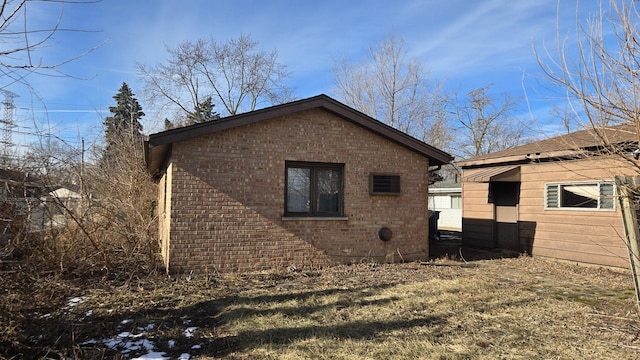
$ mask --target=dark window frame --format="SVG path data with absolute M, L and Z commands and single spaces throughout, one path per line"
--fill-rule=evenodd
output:
M 297 161 L 285 161 L 285 191 L 284 213 L 285 217 L 344 217 L 344 163 L 338 163 L 311 162 Z M 294 212 L 288 211 L 289 195 L 289 168 L 302 168 L 310 170 L 310 211 L 306 212 Z M 317 210 L 319 197 L 318 188 L 318 170 L 331 170 L 338 171 L 339 175 L 338 208 L 338 212 L 321 212 Z
M 401 177 L 399 174 L 383 173 L 371 173 L 369 177 L 369 193 L 372 195 L 401 195 Z M 376 188 L 376 177 L 385 177 L 390 178 L 389 189 L 387 190 Z

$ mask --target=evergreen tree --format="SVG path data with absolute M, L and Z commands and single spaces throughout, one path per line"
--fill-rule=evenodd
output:
M 172 121 L 171 121 L 167 118 L 165 118 L 164 123 L 164 129 L 165 131 L 168 130 L 175 128 L 175 126 Z
M 212 97 L 208 96 L 204 101 L 198 103 L 195 107 L 194 112 L 188 115 L 187 118 L 186 125 L 190 125 L 204 122 L 220 118 L 220 115 L 214 111 L 214 105 L 212 101 Z
M 110 106 L 109 109 L 112 115 L 106 117 L 103 123 L 105 134 L 105 140 L 106 146 L 103 153 L 103 162 L 116 159 L 119 153 L 131 155 L 129 151 L 142 150 L 142 126 L 139 120 L 145 115 L 140 105 L 126 82 L 124 82 L 118 92 L 113 98 L 116 102 L 116 106 Z

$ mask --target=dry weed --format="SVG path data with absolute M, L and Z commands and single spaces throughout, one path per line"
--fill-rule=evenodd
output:
M 107 347 L 104 340 L 121 332 L 142 333 L 153 342 L 156 349 L 174 358 L 185 352 L 199 358 L 332 359 L 425 358 L 429 359 L 634 358 L 640 357 L 640 327 L 636 310 L 631 276 L 628 271 L 578 265 L 537 258 L 517 258 L 474 262 L 475 266 L 433 266 L 416 263 L 385 265 L 367 264 L 335 267 L 316 271 L 263 272 L 250 274 L 218 274 L 216 278 L 186 277 L 174 280 L 162 275 L 87 279 L 83 283 L 62 278 L 21 278 L 14 273 L 8 273 L 0 308 L 0 357 L 104 358 L 125 357 L 120 349 Z M 73 307 L 68 304 L 72 296 L 80 299 Z M 143 354 L 132 352 L 127 357 Z

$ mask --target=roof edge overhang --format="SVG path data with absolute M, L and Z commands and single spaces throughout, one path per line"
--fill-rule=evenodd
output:
M 455 162 L 455 165 L 462 168 L 470 168 L 502 165 L 512 163 L 521 163 L 529 161 L 527 155 L 514 155 L 512 156 L 498 157 L 494 158 L 473 160 L 473 158 L 466 160 Z
M 193 138 L 250 124 L 269 119 L 315 108 L 321 108 L 357 125 L 428 158 L 430 165 L 444 165 L 453 161 L 453 156 L 443 151 L 425 143 L 409 135 L 364 114 L 323 94 L 317 96 L 250 112 L 227 117 L 217 120 L 160 132 L 147 136 L 145 143 L 145 157 L 148 170 L 155 175 L 162 171 L 162 167 L 166 165 L 170 156 L 171 144 Z
M 460 193 L 463 189 L 460 187 L 439 188 L 435 188 L 429 187 L 428 191 L 429 193 L 438 194 L 456 193 Z
M 463 182 L 495 182 L 499 181 L 516 182 L 520 182 L 520 165 L 513 165 L 509 166 L 503 166 L 493 167 L 487 168 L 472 175 L 463 177 Z
M 561 150 L 544 152 L 540 152 L 490 158 L 486 158 L 474 160 L 473 158 L 456 162 L 455 165 L 464 168 L 470 168 L 518 164 L 524 164 L 532 162 L 541 162 L 553 160 L 563 160 L 570 159 L 585 158 L 588 156 L 593 156 L 593 153 L 586 149 L 579 149 L 575 150 Z

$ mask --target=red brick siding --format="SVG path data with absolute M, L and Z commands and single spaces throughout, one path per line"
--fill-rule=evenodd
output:
M 169 270 L 173 272 L 192 271 L 196 272 L 263 269 L 293 265 L 303 267 L 370 261 L 387 262 L 427 258 L 428 252 L 427 189 L 428 159 L 322 110 L 317 109 L 269 120 L 173 144 L 171 162 L 173 166 L 171 190 L 170 251 Z M 344 163 L 345 188 L 344 205 L 346 220 L 284 220 L 285 160 Z M 402 194 L 398 196 L 369 195 L 369 173 L 392 173 L 401 175 Z M 384 226 L 391 228 L 395 236 L 387 243 L 378 239 L 378 230 Z

